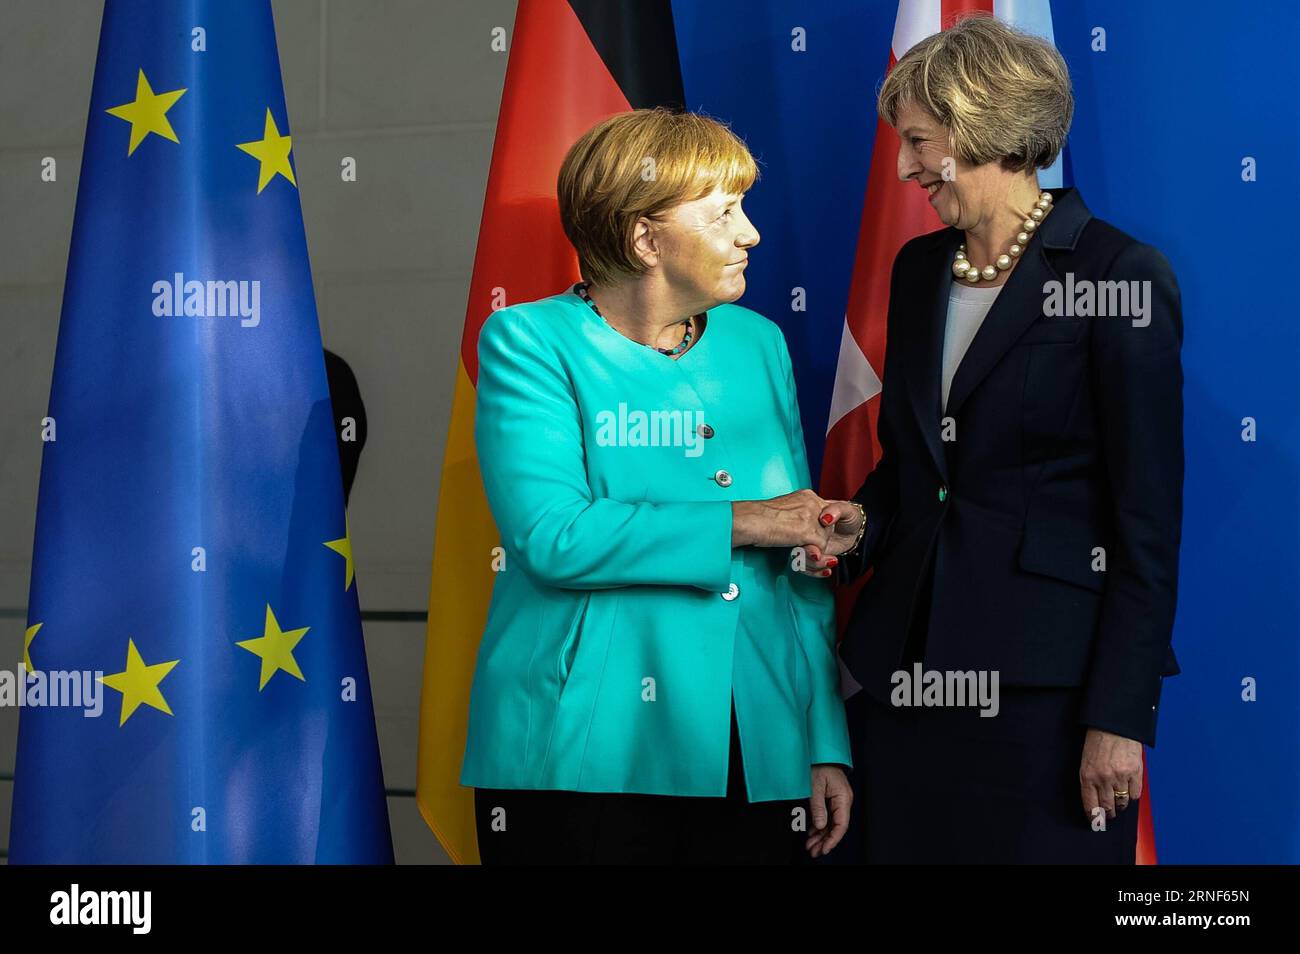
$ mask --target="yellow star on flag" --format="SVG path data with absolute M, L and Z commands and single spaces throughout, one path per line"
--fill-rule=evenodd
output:
M 266 112 L 263 140 L 237 144 L 237 148 L 257 158 L 260 163 L 259 179 L 257 193 L 259 194 L 277 173 L 283 176 L 297 188 L 293 170 L 288 158 L 292 147 L 292 137 L 280 135 L 269 107 Z
M 106 112 L 131 124 L 128 156 L 132 155 L 141 142 L 152 132 L 173 142 L 180 143 L 178 138 L 166 116 L 167 112 L 187 90 L 181 89 L 155 94 L 141 68 L 138 73 L 135 101 L 107 109 Z
M 354 578 L 354 565 L 349 528 L 345 517 L 345 538 L 324 542 L 325 546 L 345 557 L 345 592 L 350 589 Z
M 294 648 L 308 631 L 309 627 L 287 631 L 282 631 L 269 604 L 267 604 L 263 636 L 237 642 L 237 645 L 260 657 L 261 665 L 259 691 L 263 689 L 275 672 L 282 670 L 305 682 L 305 678 L 292 654 Z
M 132 639 L 128 639 L 128 646 L 126 668 L 123 672 L 101 676 L 99 681 L 123 694 L 119 726 L 123 725 L 141 704 L 148 705 L 169 715 L 173 714 L 159 688 L 159 684 L 180 661 L 176 660 L 146 666 Z
M 30 673 L 35 671 L 29 652 L 30 646 L 37 633 L 43 625 L 43 623 L 38 623 L 27 628 L 25 632 L 23 656 L 23 661 L 26 671 Z

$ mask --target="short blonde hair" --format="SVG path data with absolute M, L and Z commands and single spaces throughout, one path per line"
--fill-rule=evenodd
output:
M 920 41 L 904 54 L 886 78 L 877 96 L 877 113 L 895 128 L 899 111 L 906 102 L 924 108 L 948 130 L 954 154 L 975 166 L 998 160 L 1010 171 L 1026 172 L 1051 165 L 1064 146 L 1073 114 L 1073 98 L 1067 65 L 1051 43 L 1008 26 L 988 14 L 964 17 L 950 28 Z
M 635 225 L 642 216 L 653 219 L 678 204 L 707 196 L 718 186 L 728 193 L 745 193 L 759 175 L 756 164 L 745 143 L 723 124 L 704 115 L 658 108 L 634 110 L 611 117 L 589 130 L 570 148 L 560 168 L 557 189 L 563 230 L 576 250 L 583 278 L 600 285 L 647 270 L 634 248 Z

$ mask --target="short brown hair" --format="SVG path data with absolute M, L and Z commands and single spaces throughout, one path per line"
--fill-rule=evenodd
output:
M 900 59 L 884 81 L 877 98 L 878 114 L 895 128 L 900 107 L 909 102 L 926 110 L 948 130 L 955 155 L 974 165 L 1000 160 L 1006 169 L 1025 172 L 1051 165 L 1063 148 L 1074 110 L 1069 72 L 1063 59 L 1050 42 L 1017 30 L 988 15 L 975 14 L 962 19 L 948 29 L 918 42 Z
M 704 197 L 720 186 L 727 193 L 745 193 L 759 175 L 756 164 L 745 143 L 725 125 L 704 115 L 658 108 L 635 110 L 615 115 L 591 128 L 570 148 L 561 166 L 556 186 L 563 229 L 576 250 L 583 278 L 601 284 L 646 270 L 634 247 L 635 224 L 642 217 L 654 218 L 678 204 Z

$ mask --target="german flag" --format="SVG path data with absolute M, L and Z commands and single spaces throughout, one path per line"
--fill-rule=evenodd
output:
M 669 0 L 608 3 L 601 0 L 520 0 L 515 20 L 465 320 L 438 503 L 421 705 L 417 799 L 422 815 L 454 863 L 478 863 L 472 790 L 458 784 L 466 738 L 470 686 L 493 584 L 492 551 L 500 542 L 483 491 L 473 435 L 479 330 L 493 309 L 558 293 L 579 279 L 577 259 L 561 228 L 555 183 L 565 152 L 587 129 L 612 115 L 635 108 L 684 105 L 681 71 Z

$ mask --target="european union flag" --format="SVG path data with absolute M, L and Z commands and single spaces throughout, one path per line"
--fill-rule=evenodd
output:
M 10 854 L 13 863 L 391 863 L 392 853 L 337 450 L 271 12 L 268 0 L 107 0 L 102 23 L 43 450 L 25 658 L 28 672 L 10 681 L 21 702 Z

